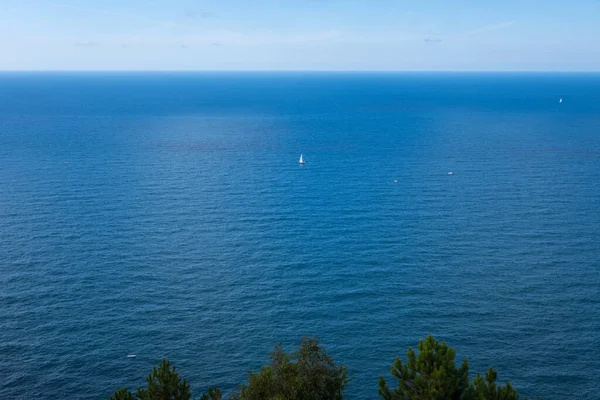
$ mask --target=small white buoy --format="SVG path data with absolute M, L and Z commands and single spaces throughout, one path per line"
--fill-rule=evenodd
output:
M 134 354 L 129 354 L 128 353 L 127 358 L 134 358 L 137 356 Z
M 447 175 L 453 175 L 453 172 L 451 171 L 447 173 L 449 174 Z
M 398 180 L 394 180 L 394 183 L 398 183 Z

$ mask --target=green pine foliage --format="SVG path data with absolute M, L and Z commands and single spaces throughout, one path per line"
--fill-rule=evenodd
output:
M 516 390 L 508 381 L 505 385 L 496 385 L 497 373 L 492 367 L 483 376 L 477 373 L 470 383 L 468 362 L 466 358 L 458 368 L 455 362 L 455 350 L 444 342 L 439 342 L 431 335 L 418 343 L 417 352 L 409 347 L 405 362 L 397 358 L 390 370 L 396 381 L 395 387 L 389 388 L 385 378 L 379 377 L 379 396 L 386 400 L 521 400 Z M 246 383 L 240 385 L 238 390 L 229 397 L 230 400 L 339 400 L 343 398 L 343 391 L 348 382 L 347 367 L 342 364 L 336 364 L 322 347 L 317 339 L 302 338 L 299 349 L 287 354 L 281 347 L 276 346 L 270 356 L 271 362 L 256 372 L 250 372 Z M 109 400 L 191 400 L 190 385 L 180 377 L 175 367 L 164 359 L 147 378 L 147 388 L 137 388 L 135 396 L 126 389 L 118 389 Z M 199 400 L 222 400 L 222 394 L 219 388 L 212 386 Z
M 426 339 L 419 342 L 418 349 L 418 354 L 410 347 L 408 351 L 406 364 L 397 358 L 392 367 L 392 374 L 397 380 L 397 386 L 393 390 L 389 389 L 384 378 L 380 376 L 379 383 L 379 396 L 386 400 L 520 400 L 519 394 L 508 381 L 504 386 L 495 384 L 497 373 L 492 367 L 487 371 L 484 378 L 478 372 L 469 384 L 468 362 L 466 358 L 458 369 L 455 363 L 455 350 L 444 342 L 440 343 L 430 334 Z
M 141 400 L 191 400 L 190 387 L 186 380 L 180 378 L 174 366 L 171 369 L 171 363 L 164 358 L 158 367 L 154 367 L 152 372 L 147 378 L 147 388 L 138 388 L 135 398 Z M 133 395 L 126 389 L 120 389 L 111 396 L 110 400 L 130 400 L 134 399 Z
M 154 367 L 152 372 L 146 380 L 148 385 L 146 389 L 138 388 L 137 393 L 137 397 L 142 400 L 191 400 L 190 387 L 185 378 L 181 379 L 176 371 L 176 367 L 171 368 L 171 363 L 164 358 L 158 367 Z
M 469 387 L 468 364 L 466 358 L 459 369 L 455 364 L 455 350 L 444 343 L 440 343 L 430 334 L 426 339 L 419 342 L 418 349 L 418 356 L 412 348 L 408 350 L 406 364 L 397 358 L 393 364 L 391 373 L 397 380 L 397 386 L 393 390 L 389 389 L 384 378 L 380 376 L 379 385 L 379 395 L 386 400 L 437 400 L 441 399 L 452 400 L 460 400 L 462 395 Z
M 239 391 L 233 395 L 233 399 L 250 400 L 321 400 L 329 399 L 334 400 L 342 398 L 343 390 L 348 381 L 347 374 L 347 368 L 343 365 L 337 365 L 326 353 L 317 339 L 303 338 L 299 350 L 288 354 L 277 345 L 271 355 L 271 364 L 263 367 L 259 372 L 250 372 L 248 382 L 240 387 Z
M 216 387 L 209 387 L 208 389 L 208 393 L 203 394 L 200 400 L 220 400 L 222 399 L 222 395 L 220 389 Z
M 463 400 L 519 400 L 520 398 L 516 390 L 515 390 L 508 381 L 505 386 L 497 386 L 495 382 L 497 377 L 497 373 L 491 366 L 483 378 L 478 372 L 473 379 L 469 388 L 463 396 Z
M 130 391 L 125 388 L 120 388 L 122 389 L 117 390 L 110 398 L 109 400 L 134 400 L 134 397 Z

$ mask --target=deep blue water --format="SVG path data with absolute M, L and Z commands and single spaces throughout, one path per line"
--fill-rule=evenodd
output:
M 550 398 L 598 399 L 600 319 L 600 74 L 384 74 L 268 73 L 142 74 L 0 73 L 0 399 L 106 399 L 118 386 L 137 387 L 159 359 L 167 356 L 189 380 L 197 397 L 209 385 L 219 385 L 227 394 L 253 370 L 267 362 L 269 352 L 278 341 L 290 349 L 303 335 L 318 336 L 335 359 L 350 366 L 349 399 L 377 399 L 377 377 L 388 374 L 393 359 L 430 332 L 456 348 L 458 358 L 468 357 L 473 372 L 496 366 L 501 381 L 509 380 L 524 394 Z M 308 164 L 297 165 L 301 151 Z

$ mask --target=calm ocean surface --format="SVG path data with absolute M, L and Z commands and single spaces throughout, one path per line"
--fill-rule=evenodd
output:
M 391 74 L 263 73 L 145 74 L 1 73 L 0 78 L 0 370 L 1 399 L 103 399 L 123 385 L 134 389 L 163 356 L 173 361 L 198 395 L 209 385 L 218 385 L 227 393 L 246 378 L 246 370 L 263 366 L 276 342 L 292 348 L 303 335 L 318 336 L 335 359 L 349 365 L 352 379 L 346 394 L 353 399 L 376 399 L 378 376 L 388 376 L 392 361 L 430 332 L 456 348 L 458 359 L 468 357 L 472 372 L 496 366 L 501 381 L 510 380 L 523 394 L 552 399 L 599 399 L 600 287 L 600 74 Z M 301 152 L 308 164 L 297 165 Z

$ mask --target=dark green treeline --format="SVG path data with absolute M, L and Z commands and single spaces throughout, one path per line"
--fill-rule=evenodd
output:
M 378 395 L 385 400 L 520 400 L 517 391 L 508 382 L 504 385 L 496 384 L 497 372 L 491 367 L 483 376 L 478 373 L 470 380 L 468 363 L 466 358 L 459 367 L 455 363 L 455 350 L 444 342 L 438 342 L 432 335 L 419 342 L 417 350 L 409 348 L 404 361 L 397 358 L 392 366 L 389 384 L 382 376 L 378 380 Z M 336 400 L 344 398 L 344 390 L 348 382 L 347 366 L 335 363 L 327 354 L 317 339 L 303 338 L 297 351 L 287 353 L 277 345 L 271 354 L 269 364 L 264 366 L 258 371 L 249 373 L 247 380 L 228 398 L 231 400 Z M 153 370 L 146 380 L 146 387 L 137 389 L 135 395 L 126 389 L 120 389 L 111 396 L 110 400 L 189 400 L 193 398 L 187 380 L 179 376 L 175 366 L 171 366 L 169 361 L 163 360 Z M 222 400 L 223 396 L 217 387 L 209 387 L 201 397 L 193 397 L 202 400 Z

